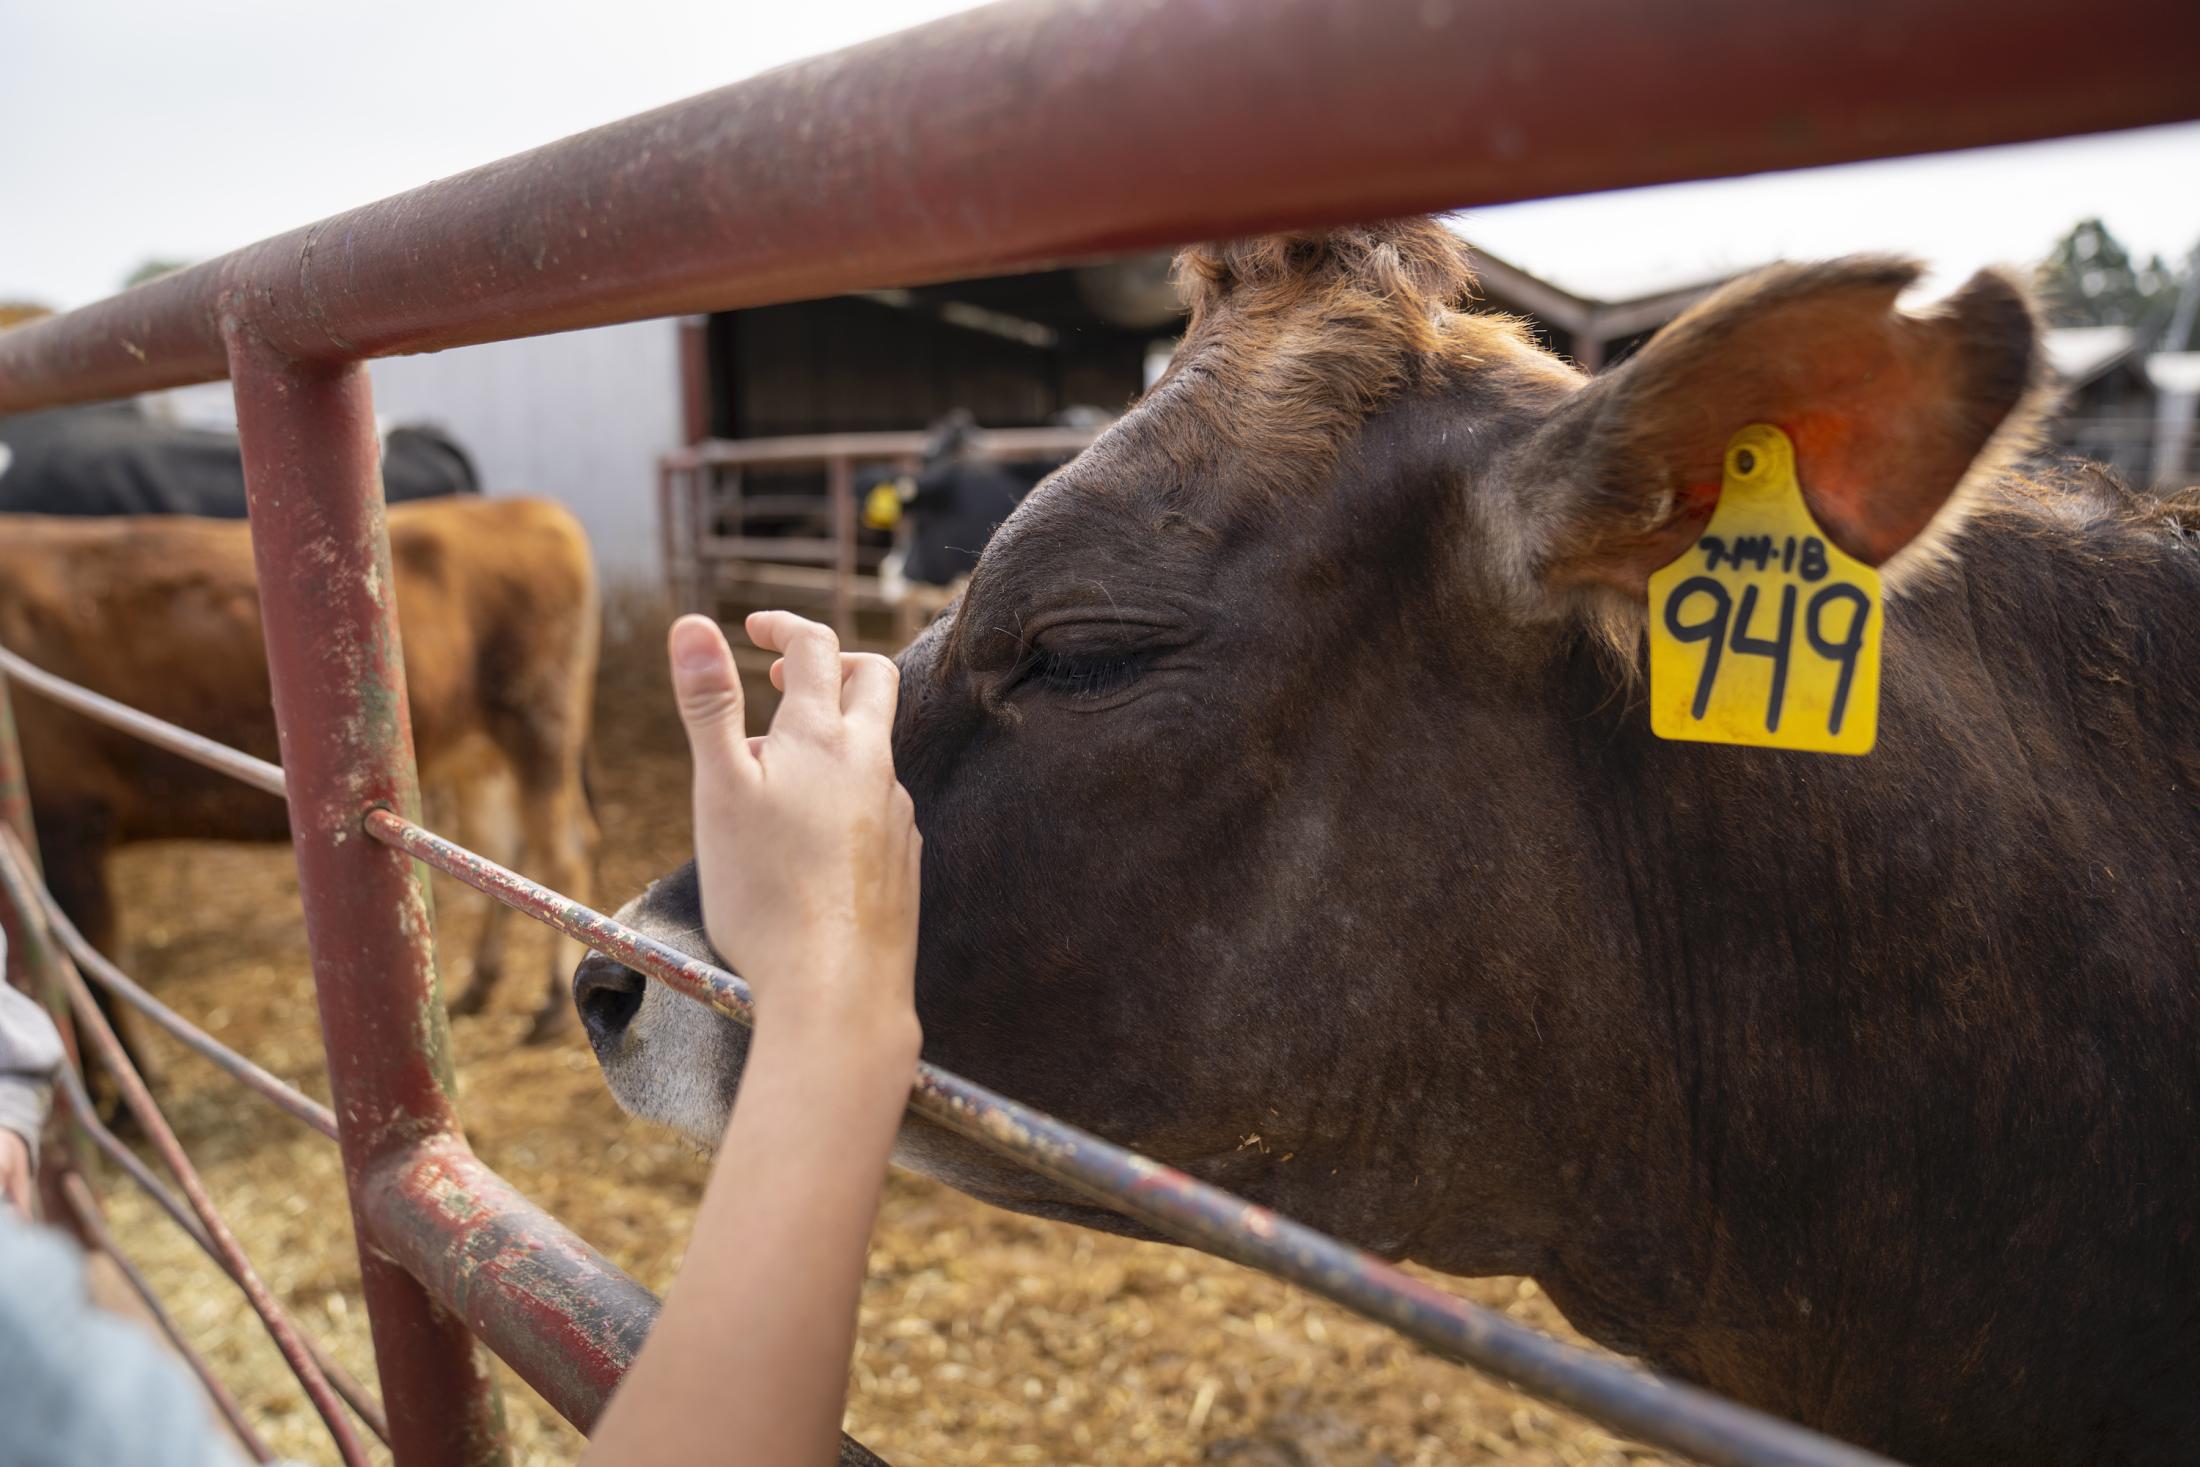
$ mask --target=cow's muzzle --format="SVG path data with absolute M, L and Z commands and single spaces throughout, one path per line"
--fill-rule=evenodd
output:
M 641 974 L 600 953 L 591 953 L 577 968 L 572 982 L 574 1001 L 595 1052 L 602 1057 L 615 1051 L 643 1002 L 647 981 Z

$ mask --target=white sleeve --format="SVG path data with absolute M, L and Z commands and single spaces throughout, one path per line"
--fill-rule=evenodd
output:
M 54 1072 L 64 1057 L 60 1037 L 44 1008 L 28 995 L 0 982 L 0 1127 L 16 1132 L 29 1144 L 35 1157 L 37 1142 L 51 1099 Z M 5 940 L 0 938 L 0 965 L 5 962 Z

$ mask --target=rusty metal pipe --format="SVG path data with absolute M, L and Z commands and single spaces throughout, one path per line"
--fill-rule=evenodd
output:
M 73 1069 L 65 1068 L 59 1074 L 61 1098 L 75 1128 L 140 1188 L 233 1282 L 238 1281 L 227 1260 L 183 1201 L 159 1180 L 149 1167 L 99 1120 L 96 1108 Z M 388 1442 L 387 1421 L 376 1397 L 330 1356 L 314 1337 L 300 1330 L 299 1339 L 336 1392 L 379 1440 Z
M 12 830 L 34 853 L 37 847 L 26 771 L 23 765 L 20 742 L 14 719 L 8 681 L 4 669 L 14 658 L 0 647 L 0 827 Z
M 358 1203 L 378 1248 L 418 1277 L 577 1429 L 589 1432 L 647 1335 L 659 1305 L 655 1297 L 516 1190 L 456 1141 L 435 1138 L 383 1156 L 369 1173 Z
M 244 1415 L 238 1401 L 181 1332 L 144 1275 L 116 1243 L 82 1177 L 73 1172 L 62 1178 L 61 1191 L 78 1231 L 114 1264 L 180 1358 L 189 1366 L 224 1420 L 255 1462 L 265 1463 L 274 1460 L 273 1452 Z
M 0 829 L 9 832 L 27 853 L 26 870 L 34 878 L 42 877 L 26 774 L 6 674 L 0 671 Z M 67 1065 L 78 1064 L 77 1041 L 64 998 L 41 990 L 42 986 L 25 958 L 27 938 L 19 931 L 20 924 L 36 921 L 35 914 L 15 912 L 11 904 L 0 900 L 0 936 L 8 950 L 0 981 L 15 986 L 45 1003 L 62 1041 Z M 75 1136 L 55 1117 L 50 1117 L 41 1147 L 38 1183 L 43 1209 L 87 1247 L 92 1240 L 78 1229 L 62 1188 L 65 1177 L 79 1164 Z
M 369 1176 L 361 1207 L 373 1223 L 376 1246 L 413 1272 L 579 1431 L 590 1432 L 653 1325 L 659 1300 L 477 1159 L 462 1142 L 432 1140 L 388 1158 Z M 844 1435 L 838 1459 L 839 1467 L 885 1467 L 881 1460 Z
M 68 918 L 43 885 L 36 892 L 47 928 L 88 978 L 147 1017 L 175 1039 L 201 1055 L 288 1114 L 333 1140 L 338 1135 L 335 1113 L 191 1023 L 154 997 L 90 944 Z M 23 854 L 10 833 L 0 832 L 19 860 Z
M 655 1299 L 472 1156 L 455 1138 L 419 1148 L 401 1147 L 385 1160 L 359 1206 L 376 1210 L 375 1246 L 428 1286 L 438 1302 L 459 1314 L 566 1418 L 585 1431 L 594 1423 L 655 1315 Z M 48 932 L 95 980 L 280 1108 L 332 1138 L 339 1135 L 335 1114 L 205 1033 L 155 999 L 88 943 L 41 885 L 29 893 Z M 271 793 L 283 793 L 281 770 L 21 663 L 40 680 L 40 691 L 220 771 L 269 789 L 250 766 L 272 775 Z M 102 1124 L 77 1090 L 76 1117 L 97 1146 L 126 1170 L 226 1270 L 230 1262 L 196 1219 Z M 379 1403 L 302 1334 L 300 1340 L 335 1388 L 382 1440 L 389 1441 L 389 1426 Z M 883 1460 L 844 1436 L 839 1467 L 884 1467 Z M 438 1217 L 464 1216 L 467 1242 L 435 1231 Z M 0 829 L 0 851 L 26 862 L 29 854 L 13 834 Z
M 43 670 L 0 645 L 0 670 L 22 685 L 55 702 L 128 733 L 140 739 L 278 797 L 284 793 L 284 775 L 278 766 L 167 722 Z
M 2200 112 L 2200 13 L 2186 0 L 2125 0 L 2088 7 L 2080 25 L 2062 0 L 1873 0 L 1767 5 L 1758 0 L 1354 0 L 1129 0 L 1107 5 L 1010 0 L 779 69 L 332 217 L 0 339 L 0 412 L 117 396 L 226 375 L 225 322 L 247 322 L 271 354 L 321 362 L 413 352 L 583 327 L 1008 271 L 1194 239 L 2185 120 Z
M 1629 1436 L 1722 1467 L 1887 1467 L 1885 1459 L 1722 1398 L 1566 1344 L 1414 1278 L 1372 1255 L 931 1065 L 919 1064 L 909 1109 L 1177 1239 L 1300 1286 L 1397 1331 L 1444 1358 L 1472 1366 Z M 368 833 L 743 1024 L 753 1024 L 753 1005 L 742 979 L 652 939 L 383 809 L 367 817 Z
M 65 1008 L 58 1016 L 70 1058 L 62 1073 L 64 1094 L 76 1101 L 70 1109 L 85 1134 L 122 1165 L 232 1279 L 239 1278 L 198 1220 L 100 1123 L 78 1081 L 74 1026 Z M 264 1071 L 189 1025 L 135 985 L 89 948 L 41 882 L 34 889 L 42 912 L 21 914 L 26 923 L 43 916 L 48 930 L 73 954 L 98 958 L 91 969 L 101 977 L 122 980 L 109 985 L 189 1045 L 194 1034 L 212 1049 L 193 1046 L 250 1084 L 242 1066 L 264 1075 Z M 36 879 L 38 872 L 25 777 L 7 698 L 7 679 L 0 675 L 0 830 L 4 830 L 7 848 L 25 876 Z M 263 762 L 108 701 L 22 662 L 0 650 L 19 671 L 28 670 L 50 695 L 56 688 L 68 702 L 78 693 L 128 714 L 127 729 L 146 723 L 162 745 L 190 755 L 199 744 L 212 752 L 211 767 L 235 773 Z M 58 1127 L 63 1146 L 48 1145 L 41 1183 L 50 1202 L 59 1202 L 78 1237 L 86 1246 L 99 1246 L 103 1233 L 84 1217 L 84 1203 L 96 1209 L 87 1192 L 82 1205 L 73 1190 L 83 1185 L 75 1168 L 55 1165 L 74 1157 L 77 1131 Z M 299 1339 L 334 1389 L 379 1439 L 388 1440 L 380 1404 L 309 1337 L 301 1333 Z M 319 1114 L 293 1113 L 333 1136 L 333 1115 L 307 1098 L 289 1090 L 299 1105 Z M 106 1248 L 142 1295 L 143 1279 L 127 1259 L 110 1246 Z M 11 950 L 10 966 L 31 949 L 24 947 Z M 14 909 L 12 901 L 0 901 L 0 916 Z M 166 1322 L 158 1302 L 148 1297 L 148 1305 Z M 219 1384 L 203 1374 L 221 1404 Z M 107 708 L 87 709 L 99 718 Z M 275 776 L 279 793 L 280 771 L 269 765 Z
M 301 367 L 271 352 L 255 332 L 232 317 L 230 350 L 259 597 L 292 837 L 328 1070 L 392 1450 L 403 1467 L 490 1467 L 508 1460 L 505 1427 L 493 1369 L 462 1323 L 405 1270 L 376 1249 L 359 1203 L 367 1175 L 393 1153 L 436 1136 L 458 1136 L 445 1012 L 436 981 L 426 889 L 411 864 L 361 838 L 358 821 L 370 804 L 417 811 L 418 797 L 374 422 L 364 366 Z
M 366 1454 L 328 1383 L 300 1342 L 300 1336 L 285 1311 L 251 1265 L 97 1003 L 90 988 L 65 955 L 55 951 L 42 928 L 27 922 L 31 963 L 68 996 L 76 1022 L 111 1075 L 124 1103 L 180 1186 L 205 1231 L 328 1428 L 339 1455 L 348 1467 L 366 1467 Z M 0 839 L 0 898 L 34 919 L 40 908 L 31 893 L 35 880 L 22 863 L 16 841 Z

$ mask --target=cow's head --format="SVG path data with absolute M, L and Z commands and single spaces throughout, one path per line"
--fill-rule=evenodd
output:
M 1588 380 L 1505 319 L 1470 312 L 1466 251 L 1441 224 L 1415 221 L 1191 250 L 1180 264 L 1193 315 L 1175 365 L 1134 410 L 1032 495 L 990 543 L 962 602 L 905 652 L 896 757 L 926 840 L 918 996 L 929 1058 L 1019 1098 L 1379 1249 L 1437 1258 L 1456 1271 L 1532 1268 L 1600 1131 L 1628 1126 L 1642 1002 L 1628 987 L 1640 918 L 1584 773 L 1648 739 L 1637 683 L 1646 577 L 1693 542 L 1713 507 L 1728 436 L 1752 421 L 1788 430 L 1819 522 L 1848 551 L 1874 564 L 1917 561 L 2010 435 L 2035 374 L 2035 325 L 2021 290 L 1989 273 L 1922 314 L 1896 309 L 1917 268 L 1879 257 L 1767 270 L 1720 290 L 1617 369 Z M 591 1036 L 621 1102 L 708 1140 L 718 1136 L 745 1045 L 740 1029 L 594 958 L 576 981 Z M 899 1156 L 975 1195 L 1031 1211 L 1104 1221 L 1079 1201 L 948 1134 L 912 1125 Z M 704 951 L 692 869 L 683 868 L 620 914 L 695 953 Z

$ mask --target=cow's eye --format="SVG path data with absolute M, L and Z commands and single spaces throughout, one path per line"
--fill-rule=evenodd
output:
M 1035 648 L 1025 679 L 1033 685 L 1074 698 L 1089 699 L 1104 697 L 1127 686 L 1143 672 L 1144 654 L 1074 652 Z

